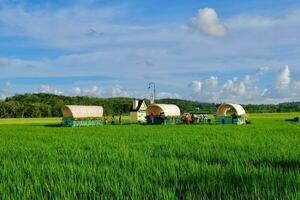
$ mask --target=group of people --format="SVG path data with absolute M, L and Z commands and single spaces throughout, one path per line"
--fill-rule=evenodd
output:
M 200 115 L 186 113 L 182 113 L 181 116 L 181 122 L 186 124 L 190 124 L 202 122 L 210 122 L 210 120 L 207 114 L 198 114 Z M 167 119 L 164 112 L 162 112 L 158 115 L 153 115 L 153 113 L 151 113 L 148 117 L 149 122 L 152 124 L 161 123 L 165 123 Z
M 111 118 L 111 123 L 112 125 L 116 124 L 115 116 L 113 114 Z M 119 123 L 121 126 L 122 122 L 122 115 L 119 115 L 118 121 L 118 125 Z M 104 124 L 107 125 L 109 123 L 108 120 L 107 116 L 104 116 Z
M 191 115 L 188 113 L 184 113 L 186 114 L 182 114 L 181 121 L 185 123 L 186 124 L 194 123 L 203 122 L 209 122 L 209 118 L 207 114 L 201 114 L 197 116 L 198 115 L 192 114 Z
M 199 121 L 204 122 L 209 122 L 210 119 L 209 118 L 207 114 L 200 114 L 199 117 Z
M 162 112 L 159 114 L 159 118 L 161 122 L 166 122 L 164 121 L 168 118 L 166 117 L 164 112 Z M 150 115 L 150 120 L 151 124 L 154 124 L 155 122 L 155 118 L 158 116 L 154 116 L 152 112 Z

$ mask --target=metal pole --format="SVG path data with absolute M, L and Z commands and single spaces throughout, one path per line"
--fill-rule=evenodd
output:
M 151 85 L 153 85 L 153 100 L 152 98 L 151 103 L 155 103 L 156 93 L 156 86 L 154 82 L 150 82 L 149 85 L 148 89 L 151 89 Z

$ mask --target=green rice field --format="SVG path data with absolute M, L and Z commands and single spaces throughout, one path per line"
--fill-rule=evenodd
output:
M 61 119 L 57 118 L 49 119 L 0 119 L 0 199 L 300 199 L 300 124 L 285 120 L 300 116 L 300 113 L 281 113 L 279 114 L 252 114 L 248 116 L 252 123 L 244 126 L 226 125 L 185 125 L 163 126 L 141 125 L 107 125 L 96 127 L 68 128 L 59 126 Z

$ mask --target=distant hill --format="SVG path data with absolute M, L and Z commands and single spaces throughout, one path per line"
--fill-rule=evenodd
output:
M 74 97 L 42 93 L 28 94 L 20 94 L 7 98 L 3 101 L 0 101 L 0 118 L 17 117 L 61 117 L 62 115 L 61 110 L 62 106 L 70 104 L 85 105 L 100 105 L 104 107 L 105 113 L 106 115 L 119 114 L 128 114 L 132 104 L 133 98 L 122 97 L 112 98 L 101 98 L 81 96 Z M 202 113 L 215 113 L 219 105 L 214 103 L 205 103 L 194 101 L 178 99 L 162 99 L 155 101 L 158 103 L 170 103 L 178 105 L 183 112 Z M 289 103 L 283 103 L 276 105 L 271 104 L 265 105 L 244 105 L 245 110 L 250 113 L 257 112 L 300 112 L 300 102 L 291 102 Z M 149 100 L 145 101 L 149 104 Z

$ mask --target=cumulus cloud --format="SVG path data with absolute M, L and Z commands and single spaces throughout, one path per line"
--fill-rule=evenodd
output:
M 221 94 L 220 98 L 221 97 L 226 101 L 235 101 L 248 98 L 250 98 L 253 96 L 247 96 L 248 92 L 249 92 L 248 89 L 243 81 L 238 81 L 237 77 L 232 79 L 226 81 L 222 87 Z
M 125 97 L 129 96 L 127 92 L 124 90 L 123 90 L 121 86 L 117 85 L 113 87 L 112 86 L 111 92 L 111 96 L 114 97 Z
M 206 88 L 213 89 L 215 89 L 218 85 L 218 81 L 219 83 L 218 77 L 214 76 L 210 76 L 205 82 L 205 84 Z
M 230 68 L 230 72 L 238 76 L 236 72 L 255 70 L 259 66 L 282 66 L 286 63 L 293 65 L 298 63 L 296 54 L 299 50 L 300 40 L 298 35 L 300 24 L 299 18 L 300 10 L 262 17 L 252 15 L 230 16 L 220 20 L 215 10 L 209 8 L 200 10 L 197 16 L 192 19 L 192 26 L 203 33 L 217 37 L 223 37 L 227 35 L 227 26 L 230 31 L 230 36 L 225 40 L 215 40 L 214 38 L 181 29 L 180 22 L 176 22 L 168 24 L 158 24 L 154 26 L 136 25 L 124 23 L 124 18 L 117 19 L 116 10 L 104 10 L 100 7 L 91 8 L 79 5 L 79 6 L 63 7 L 57 10 L 41 8 L 26 9 L 21 6 L 5 6 L 0 10 L 1 26 L 0 35 L 22 36 L 27 41 L 33 40 L 36 44 L 71 50 L 70 52 L 53 57 L 42 55 L 40 59 L 26 60 L 15 58 L 9 60 L 9 67 L 4 67 L 0 76 L 4 78 L 30 76 L 38 77 L 45 76 L 57 76 L 63 74 L 69 74 L 73 76 L 92 75 L 103 75 L 120 80 L 119 84 L 138 90 L 135 82 L 147 81 L 154 77 L 170 85 L 178 85 L 178 93 L 185 94 L 187 80 L 196 80 L 202 84 L 190 85 L 186 96 L 198 94 L 195 98 L 207 101 L 219 102 L 223 99 L 241 100 L 257 102 L 257 95 L 271 93 L 267 96 L 275 98 L 273 91 L 277 82 L 285 83 L 284 78 L 275 79 L 272 90 L 269 86 L 270 82 L 269 76 L 261 83 L 255 78 L 262 78 L 272 68 L 264 67 L 257 70 L 257 74 L 252 74 L 241 76 L 237 80 L 214 76 L 201 80 L 192 73 L 196 72 L 203 75 L 210 71 L 213 76 L 216 71 L 222 73 Z M 106 96 L 122 94 L 123 89 L 110 87 L 116 83 L 107 81 L 107 89 L 92 86 L 73 88 L 72 94 L 95 96 Z M 295 96 L 297 92 L 290 93 L 298 87 L 298 82 L 291 79 L 300 75 L 299 67 L 292 69 L 297 72 L 291 77 L 286 91 Z M 243 95 L 238 95 L 239 91 L 244 91 L 246 87 L 247 92 Z M 30 42 L 24 42 L 24 46 L 31 46 Z M 169 73 L 175 73 L 181 75 L 175 77 Z M 233 95 L 224 91 L 235 91 Z M 199 67 L 199 60 L 201 60 L 201 65 L 206 67 Z M 65 89 L 64 93 L 72 93 Z M 1 62 L 7 64 L 8 60 Z M 263 92 L 266 87 L 268 92 Z M 148 78 L 150 73 L 152 77 Z
M 213 76 L 207 79 L 203 82 L 200 95 L 195 97 L 198 100 L 204 101 L 219 102 L 230 101 L 234 102 L 251 103 L 276 103 L 286 101 L 292 101 L 299 100 L 300 96 L 300 80 L 292 80 L 292 73 L 287 65 L 280 69 L 274 79 L 272 86 L 269 87 L 261 86 L 260 79 L 263 74 L 257 72 L 262 72 L 266 73 L 270 68 L 259 68 L 254 75 L 250 75 L 248 74 L 241 78 L 234 77 L 231 79 L 225 80 L 223 84 L 219 84 L 217 77 Z M 261 74 L 258 78 L 257 74 Z
M 157 98 L 160 99 L 171 98 L 175 99 L 179 99 L 180 97 L 181 96 L 177 93 L 162 92 L 160 92 L 159 94 L 158 92 Z
M 291 76 L 291 72 L 289 67 L 290 66 L 286 65 L 278 71 L 277 75 L 271 87 L 265 88 L 262 93 L 262 97 L 268 98 L 274 101 L 274 102 L 287 101 L 292 101 L 299 100 L 300 96 L 300 81 L 298 80 L 292 80 Z
M 73 88 L 71 92 L 67 93 L 70 95 L 74 96 L 81 96 L 100 97 L 104 97 L 102 98 L 111 97 L 128 97 L 129 95 L 129 93 L 120 86 L 118 85 L 116 85 L 110 88 L 105 88 L 101 87 L 101 88 L 95 85 L 91 85 L 93 86 L 87 86 L 83 87 L 79 86 Z
M 300 95 L 300 81 L 293 81 L 293 85 L 292 83 L 293 87 L 293 90 L 298 93 L 299 93 L 299 97 Z
M 246 75 L 241 78 L 234 77 L 231 79 L 226 80 L 222 83 L 219 82 L 219 78 L 216 76 L 211 76 L 203 81 L 201 89 L 201 93 L 197 96 L 192 96 L 194 100 L 198 100 L 202 101 L 219 103 L 225 101 L 245 103 L 257 102 L 261 102 L 263 98 L 262 98 L 261 94 L 262 94 L 264 88 L 260 88 L 256 85 L 259 80 L 250 75 Z M 191 91 L 193 89 L 190 87 Z
M 136 76 L 148 74 L 150 70 L 162 79 L 166 78 L 162 72 L 167 73 L 175 71 L 179 73 L 185 70 L 185 65 L 189 65 L 189 71 L 207 71 L 207 69 L 218 71 L 226 70 L 226 66 L 231 66 L 233 70 L 244 68 L 248 70 L 259 65 L 263 66 L 268 61 L 260 58 L 267 58 L 276 62 L 272 55 L 267 56 L 280 47 L 271 48 L 280 43 L 286 43 L 286 41 L 293 40 L 293 46 L 299 46 L 298 31 L 287 31 L 300 26 L 298 21 L 289 22 L 290 17 L 282 18 L 282 23 L 278 23 L 276 29 L 269 27 L 267 34 L 257 33 L 255 29 L 243 29 L 238 32 L 231 31 L 234 23 L 228 24 L 228 21 L 244 20 L 239 23 L 247 25 L 247 21 L 254 16 L 248 16 L 241 19 L 234 16 L 224 19 L 226 25 L 234 37 L 230 37 L 226 40 L 216 40 L 181 29 L 179 24 L 171 25 L 159 24 L 155 26 L 132 25 L 122 24 L 122 20 L 118 22 L 119 16 L 115 16 L 115 10 L 105 11 L 100 7 L 90 8 L 83 6 L 69 6 L 54 10 L 48 10 L 44 8 L 28 10 L 19 6 L 4 7 L 0 12 L 0 17 L 4 22 L 2 30 L 7 29 L 7 35 L 21 35 L 27 38 L 32 39 L 42 45 L 50 45 L 59 48 L 66 48 L 73 51 L 65 55 L 49 58 L 34 59 L 34 61 L 11 61 L 11 65 L 5 76 L 25 75 L 30 76 L 42 76 L 46 73 L 50 75 L 56 75 L 70 72 L 70 67 L 76 67 L 76 70 L 72 70 L 73 75 L 89 74 L 93 73 L 118 76 L 120 74 L 127 77 L 133 74 Z M 199 15 L 191 21 L 196 22 L 209 18 L 206 13 L 212 12 L 217 22 L 221 23 L 213 9 L 202 9 Z M 35 66 L 36 70 L 25 70 L 26 66 Z M 206 67 L 199 68 L 198 58 Z M 235 59 L 243 60 L 242 64 Z M 73 52 L 80 49 L 80 53 Z M 151 69 L 160 67 L 159 70 Z M 287 54 L 292 55 L 289 50 Z M 181 52 L 180 57 L 177 52 Z M 218 62 L 221 58 L 223 62 Z
M 87 87 L 85 87 L 81 88 L 83 87 L 77 87 L 73 88 L 72 92 L 71 90 L 71 95 L 80 96 L 85 96 L 98 97 L 102 97 L 103 95 L 103 90 L 97 86 L 95 85 Z
M 277 77 L 275 85 L 276 87 L 276 89 L 282 90 L 287 89 L 289 85 L 291 80 L 289 66 L 287 65 L 283 67 L 280 71 Z
M 263 93 L 264 98 L 265 97 L 272 98 L 276 98 L 280 99 L 281 98 L 285 98 L 291 95 L 292 91 L 291 90 L 291 84 L 290 86 L 291 80 L 291 73 L 289 68 L 290 67 L 286 65 L 281 69 L 279 70 L 277 75 L 271 87 L 267 88 L 266 89 Z
M 197 80 L 192 81 L 189 85 L 190 89 L 191 88 L 194 95 L 199 95 L 201 92 L 202 86 L 202 82 Z
M 215 102 L 219 102 L 219 95 L 220 91 L 219 86 L 219 80 L 217 76 L 210 76 L 209 78 L 205 80 L 203 87 L 203 100 L 208 101 Z
M 198 11 L 198 15 L 191 20 L 192 26 L 197 29 L 206 34 L 216 37 L 225 37 L 227 34 L 227 30 L 225 26 L 220 20 L 215 10 L 211 8 L 206 8 L 202 9 L 199 9 Z
M 0 99 L 2 100 L 10 96 L 12 96 L 12 92 L 11 89 L 12 91 L 12 86 L 11 82 L 8 81 L 4 83 L 4 84 L 0 89 Z
M 258 68 L 256 72 L 257 74 L 261 76 L 268 72 L 270 69 L 268 66 L 265 66 Z
M 63 92 L 56 89 L 53 89 L 51 86 L 47 85 L 40 85 L 39 92 L 42 93 L 48 93 L 52 94 L 61 95 L 63 94 Z
M 218 101 L 220 90 L 219 85 L 219 81 L 218 77 L 214 76 L 210 76 L 210 77 L 203 81 L 195 80 L 191 82 L 188 86 L 190 88 L 191 92 L 191 98 L 195 100 L 209 101 L 216 102 Z

